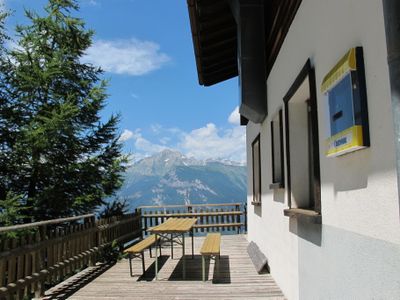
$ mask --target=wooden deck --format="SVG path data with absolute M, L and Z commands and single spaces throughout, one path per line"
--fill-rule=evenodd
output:
M 139 275 L 130 278 L 128 260 L 124 259 L 111 267 L 104 266 L 91 269 L 48 291 L 46 299 L 83 299 L 87 300 L 94 299 L 284 299 L 284 295 L 269 274 L 258 275 L 247 253 L 247 241 L 245 235 L 223 235 L 221 241 L 221 248 L 220 271 L 219 275 L 214 273 L 214 261 L 207 262 L 206 274 L 209 273 L 207 282 L 202 282 L 201 265 L 201 257 L 199 253 L 204 237 L 195 237 L 195 257 L 191 260 L 191 246 L 190 239 L 186 239 L 186 269 L 187 277 L 185 281 L 182 280 L 182 269 L 181 250 L 179 246 L 174 247 L 174 259 L 170 258 L 170 249 L 167 244 L 163 247 L 159 265 L 160 269 L 158 282 L 154 278 L 154 258 L 149 258 L 149 252 L 145 252 L 146 268 L 145 276 L 141 276 L 142 265 L 139 259 L 133 260 L 133 273 Z

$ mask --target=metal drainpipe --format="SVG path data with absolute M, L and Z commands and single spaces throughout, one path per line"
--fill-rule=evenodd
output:
M 385 27 L 387 47 L 389 73 L 391 90 L 392 106 L 393 117 L 394 121 L 395 139 L 397 163 L 398 185 L 399 199 L 400 201 L 400 0 L 383 0 L 383 4 Z

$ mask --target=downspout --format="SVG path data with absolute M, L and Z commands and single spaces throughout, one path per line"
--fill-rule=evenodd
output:
M 264 0 L 228 0 L 232 14 L 237 24 L 238 54 L 239 83 L 240 99 L 239 113 L 242 117 L 255 123 L 262 123 L 266 116 L 268 107 L 267 102 L 266 70 L 265 43 Z M 241 124 L 246 123 L 246 120 L 242 119 Z
M 384 19 L 387 45 L 387 56 L 391 89 L 392 109 L 394 124 L 395 137 L 396 155 L 397 178 L 398 182 L 399 204 L 400 205 L 400 0 L 383 0 Z M 399 214 L 400 212 L 400 207 L 399 208 Z

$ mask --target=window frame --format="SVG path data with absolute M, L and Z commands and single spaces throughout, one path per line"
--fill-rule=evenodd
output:
M 285 187 L 285 179 L 284 156 L 284 145 L 283 122 L 283 109 L 281 108 L 275 116 L 270 122 L 271 128 L 271 158 L 272 164 L 271 162 L 272 174 L 272 182 L 270 185 L 270 189 L 279 189 Z M 275 164 L 275 155 L 276 157 L 275 148 L 276 138 L 274 132 L 275 132 L 274 123 L 276 123 L 276 118 L 278 118 L 279 134 L 279 148 L 280 160 L 279 160 L 281 175 L 279 181 L 276 177 L 276 173 L 275 172 L 277 167 Z
M 252 150 L 252 176 L 253 174 L 252 181 L 253 188 L 252 195 L 252 200 L 251 204 L 254 205 L 261 205 L 262 192 L 261 181 L 262 183 L 261 160 L 261 141 L 260 134 L 258 134 L 251 144 Z M 258 180 L 259 188 L 258 195 L 257 195 L 259 200 L 256 200 L 256 179 L 255 174 L 256 170 L 255 165 L 255 149 L 256 143 L 258 146 L 258 167 L 257 165 L 258 171 Z
M 321 190 L 320 167 L 319 141 L 318 124 L 318 111 L 317 102 L 316 81 L 315 70 L 311 63 L 309 58 L 283 99 L 284 104 L 285 116 L 286 164 L 287 180 L 288 202 L 289 209 L 284 211 L 286 216 L 301 215 L 311 215 L 311 219 L 316 223 L 320 223 L 321 209 Z M 312 190 L 310 190 L 314 197 L 313 206 L 305 209 L 292 209 L 291 204 L 291 178 L 290 153 L 289 126 L 289 103 L 293 96 L 307 77 L 309 80 L 309 98 L 311 111 L 310 112 L 311 121 L 310 128 L 312 131 L 314 139 L 311 141 L 312 145 L 312 150 L 311 154 L 313 159 L 312 169 L 313 167 L 313 177 Z

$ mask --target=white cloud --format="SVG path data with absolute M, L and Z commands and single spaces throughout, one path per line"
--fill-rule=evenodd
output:
M 204 127 L 193 130 L 185 135 L 178 148 L 186 155 L 201 159 L 214 158 L 220 158 L 244 162 L 246 157 L 246 149 L 245 145 L 246 141 L 245 136 L 245 129 L 238 126 L 224 130 L 217 128 L 214 123 L 209 123 Z
M 160 139 L 160 143 L 163 145 L 166 145 L 171 142 L 171 138 L 169 137 L 163 137 Z
M 143 156 L 147 156 L 157 152 L 159 152 L 168 148 L 167 146 L 155 144 L 151 142 L 147 139 L 143 137 L 142 132 L 143 131 L 139 128 L 134 131 L 133 131 L 126 129 L 123 132 L 119 140 L 122 142 L 127 142 L 125 141 L 133 140 L 133 143 L 135 150 L 133 154 L 136 156 L 138 155 L 142 157 Z
M 139 99 L 139 96 L 137 94 L 133 93 L 131 93 L 131 97 L 135 99 Z
M 160 52 L 160 46 L 154 42 L 148 41 L 143 41 L 133 38 L 128 40 L 111 40 L 113 41 L 101 40 L 95 41 L 91 47 L 87 51 L 83 59 L 86 62 L 101 66 L 103 70 L 112 73 L 136 76 L 143 75 L 160 68 L 171 60 L 167 54 Z
M 161 130 L 163 129 L 161 125 L 159 124 L 152 124 L 150 127 L 151 131 L 155 134 L 157 135 L 160 134 Z
M 156 144 L 151 142 L 142 136 L 143 135 L 139 132 L 135 137 L 135 143 L 134 141 L 135 149 L 145 153 L 146 155 L 150 155 L 161 151 L 169 148 L 169 147 L 162 145 Z
M 233 110 L 228 119 L 229 123 L 233 124 L 234 125 L 240 125 L 240 119 L 239 108 L 237 105 L 236 108 Z
M 155 144 L 146 139 L 142 137 L 141 137 L 136 140 L 135 145 L 136 149 L 140 150 L 140 151 L 144 152 L 149 155 L 156 153 L 157 153 L 166 149 L 169 149 L 169 147 L 161 145 Z
M 238 125 L 230 126 L 227 128 L 218 128 L 214 123 L 209 123 L 204 126 L 193 130 L 189 132 L 184 131 L 178 128 L 166 128 L 157 123 L 149 127 L 149 133 L 153 138 L 154 143 L 143 137 L 141 130 L 136 130 L 133 136 L 134 153 L 141 156 L 147 156 L 156 153 L 165 149 L 174 149 L 179 151 L 187 156 L 199 159 L 226 159 L 241 162 L 246 162 L 246 145 L 245 128 Z M 231 119 L 232 113 L 227 120 L 231 123 Z
M 125 129 L 121 135 L 119 139 L 119 141 L 124 142 L 133 138 L 134 137 L 134 133 L 131 131 L 127 129 Z

